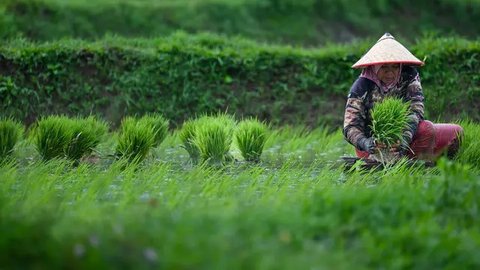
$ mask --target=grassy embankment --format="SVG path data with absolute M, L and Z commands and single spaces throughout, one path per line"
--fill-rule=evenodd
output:
M 346 97 L 349 89 L 360 71 L 349 68 L 372 44 L 367 42 L 350 45 L 334 45 L 318 49 L 308 49 L 260 44 L 239 38 L 228 38 L 205 34 L 192 36 L 179 33 L 168 37 L 156 39 L 134 39 L 108 38 L 95 42 L 67 40 L 36 44 L 20 40 L 11 41 L 0 46 L 0 79 L 1 115 L 10 115 L 31 124 L 38 116 L 55 113 L 87 115 L 91 113 L 98 114 L 116 126 L 124 115 L 143 114 L 150 112 L 160 112 L 176 125 L 192 115 L 208 112 L 227 111 L 240 117 L 252 115 L 276 124 L 306 124 L 313 127 L 326 124 L 338 127 L 342 121 Z M 426 59 L 426 65 L 420 69 L 424 93 L 427 118 L 434 120 L 447 121 L 469 118 L 479 121 L 480 45 L 478 41 L 451 38 L 422 39 L 410 48 L 421 59 Z

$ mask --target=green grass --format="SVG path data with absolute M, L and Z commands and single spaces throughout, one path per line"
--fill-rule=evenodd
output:
M 342 155 L 352 153 L 352 147 L 344 141 L 340 131 L 331 133 L 324 129 L 309 130 L 301 127 L 274 128 L 265 146 L 261 164 L 234 162 L 221 169 L 205 166 L 190 166 L 177 131 L 169 135 L 140 166 L 127 166 L 109 161 L 115 138 L 111 136 L 98 147 L 102 160 L 98 163 L 84 163 L 72 168 L 67 161 L 55 160 L 45 163 L 26 150 L 19 149 L 19 163 L 0 167 L 0 260 L 5 268 L 73 268 L 264 269 L 320 268 L 331 269 L 479 268 L 477 251 L 480 246 L 479 220 L 480 180 L 479 168 L 441 160 L 436 168 L 426 169 L 401 164 L 388 170 L 373 172 L 343 172 L 336 161 Z M 242 154 L 233 148 L 232 155 L 238 157 Z

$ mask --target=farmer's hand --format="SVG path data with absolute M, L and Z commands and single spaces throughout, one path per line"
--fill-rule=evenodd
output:
M 408 150 L 408 146 L 404 146 L 399 139 L 395 144 L 393 144 L 389 147 L 389 151 L 392 153 L 395 153 L 399 155 L 400 156 L 402 156 L 406 154 Z M 379 142 L 377 144 L 377 149 L 387 149 L 388 147 L 386 144 Z
M 361 151 L 365 151 L 371 154 L 374 153 L 375 149 L 375 143 L 373 138 L 371 137 L 369 138 L 362 138 L 358 140 L 357 145 L 357 146 Z

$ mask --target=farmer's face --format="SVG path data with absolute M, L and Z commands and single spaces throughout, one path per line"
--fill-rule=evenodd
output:
M 377 77 L 385 84 L 391 84 L 395 80 L 400 68 L 400 64 L 386 64 L 381 66 L 377 73 Z

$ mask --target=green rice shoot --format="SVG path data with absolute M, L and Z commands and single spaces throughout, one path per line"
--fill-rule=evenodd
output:
M 239 148 L 243 158 L 247 161 L 258 162 L 263 151 L 264 146 L 267 139 L 267 134 L 268 130 L 267 125 L 261 122 L 255 118 L 252 118 L 241 121 L 237 127 L 235 133 L 235 140 L 238 147 Z
M 410 104 L 409 102 L 405 102 L 397 98 L 385 98 L 382 102 L 376 103 L 371 112 L 372 122 L 371 128 L 375 141 L 382 143 L 389 147 L 399 142 L 404 143 L 403 133 L 408 125 L 408 116 L 410 112 L 409 108 Z
M 24 128 L 22 124 L 15 120 L 11 118 L 1 118 L 0 121 L 0 162 L 5 161 L 11 157 L 14 151 L 15 146 L 22 137 L 24 132 Z
M 122 121 L 118 141 L 115 152 L 115 155 L 120 159 L 126 160 L 130 163 L 134 164 L 138 164 L 146 158 L 155 142 L 155 134 L 154 127 L 146 121 L 140 121 L 133 117 L 125 117 Z

